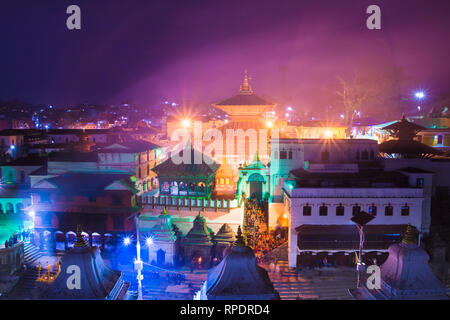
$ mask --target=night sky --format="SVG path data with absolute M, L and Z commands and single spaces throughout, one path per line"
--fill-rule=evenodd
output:
M 0 0 L 0 99 L 5 100 L 15 98 L 33 103 L 43 103 L 63 106 L 81 103 L 119 103 L 127 101 L 149 106 L 163 99 L 186 99 L 209 102 L 228 97 L 238 91 L 246 67 L 249 71 L 255 93 L 277 101 L 281 93 L 281 66 L 288 66 L 287 84 L 288 94 L 295 105 L 311 108 L 333 103 L 332 98 L 323 95 L 323 88 L 336 82 L 337 75 L 347 76 L 360 67 L 399 66 L 412 80 L 411 90 L 423 87 L 431 96 L 448 92 L 450 79 L 449 65 L 450 49 L 450 1 L 378 0 L 310 0 L 276 1 L 186 0 L 182 1 L 168 0 L 69 0 L 32 0 Z M 66 27 L 66 8 L 72 4 L 80 5 L 82 12 L 82 31 L 69 31 Z M 366 7 L 374 3 L 381 7 L 382 29 L 373 31 L 366 29 Z

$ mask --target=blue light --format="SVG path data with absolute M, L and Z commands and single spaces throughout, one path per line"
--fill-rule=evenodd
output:
M 16 149 L 15 148 L 15 145 L 11 145 L 10 148 L 12 150 Z
M 127 238 L 124 238 L 123 242 L 124 246 L 127 246 L 131 244 L 131 239 L 129 237 L 125 237 Z
M 151 246 L 153 243 L 153 239 L 151 237 L 147 237 L 149 238 L 146 238 L 146 244 L 147 246 Z

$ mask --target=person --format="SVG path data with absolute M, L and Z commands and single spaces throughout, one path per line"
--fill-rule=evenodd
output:
M 6 249 L 7 247 L 8 249 L 8 240 L 5 240 L 5 245 L 4 243 Z

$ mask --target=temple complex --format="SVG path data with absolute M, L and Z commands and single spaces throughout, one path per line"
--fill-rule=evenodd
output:
M 381 289 L 369 289 L 365 286 L 355 289 L 349 290 L 353 297 L 358 300 L 447 300 L 445 285 L 436 278 L 431 269 L 429 263 L 429 256 L 424 249 L 420 248 L 417 244 L 417 230 L 409 224 L 401 242 L 394 244 L 389 247 L 389 255 L 386 261 L 381 267 Z
M 219 264 L 208 272 L 207 279 L 203 284 L 200 290 L 196 295 L 195 300 L 276 300 L 280 299 L 278 292 L 275 290 L 266 270 L 258 266 L 255 260 L 255 255 L 252 249 L 245 245 L 240 227 L 238 231 L 236 244 L 231 249 Z

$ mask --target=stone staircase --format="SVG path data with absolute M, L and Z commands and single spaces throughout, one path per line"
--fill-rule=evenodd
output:
M 31 300 L 38 299 L 39 295 L 39 290 L 37 281 L 38 275 L 38 271 L 35 267 L 24 272 L 19 282 L 8 295 L 3 298 L 10 300 Z
M 301 271 L 297 280 L 295 268 L 289 268 L 287 261 L 282 260 L 278 262 L 280 269 L 280 274 L 269 272 L 269 276 L 275 288 L 279 293 L 282 300 L 294 300 L 298 299 L 319 300 L 353 300 L 347 289 L 356 287 L 356 271 L 345 269 L 341 270 L 335 269 L 331 271 L 321 270 Z
M 43 256 L 44 255 L 40 252 L 39 248 L 29 242 L 25 242 L 24 245 L 24 256 L 25 264 L 29 265 L 33 265 L 37 260 Z

